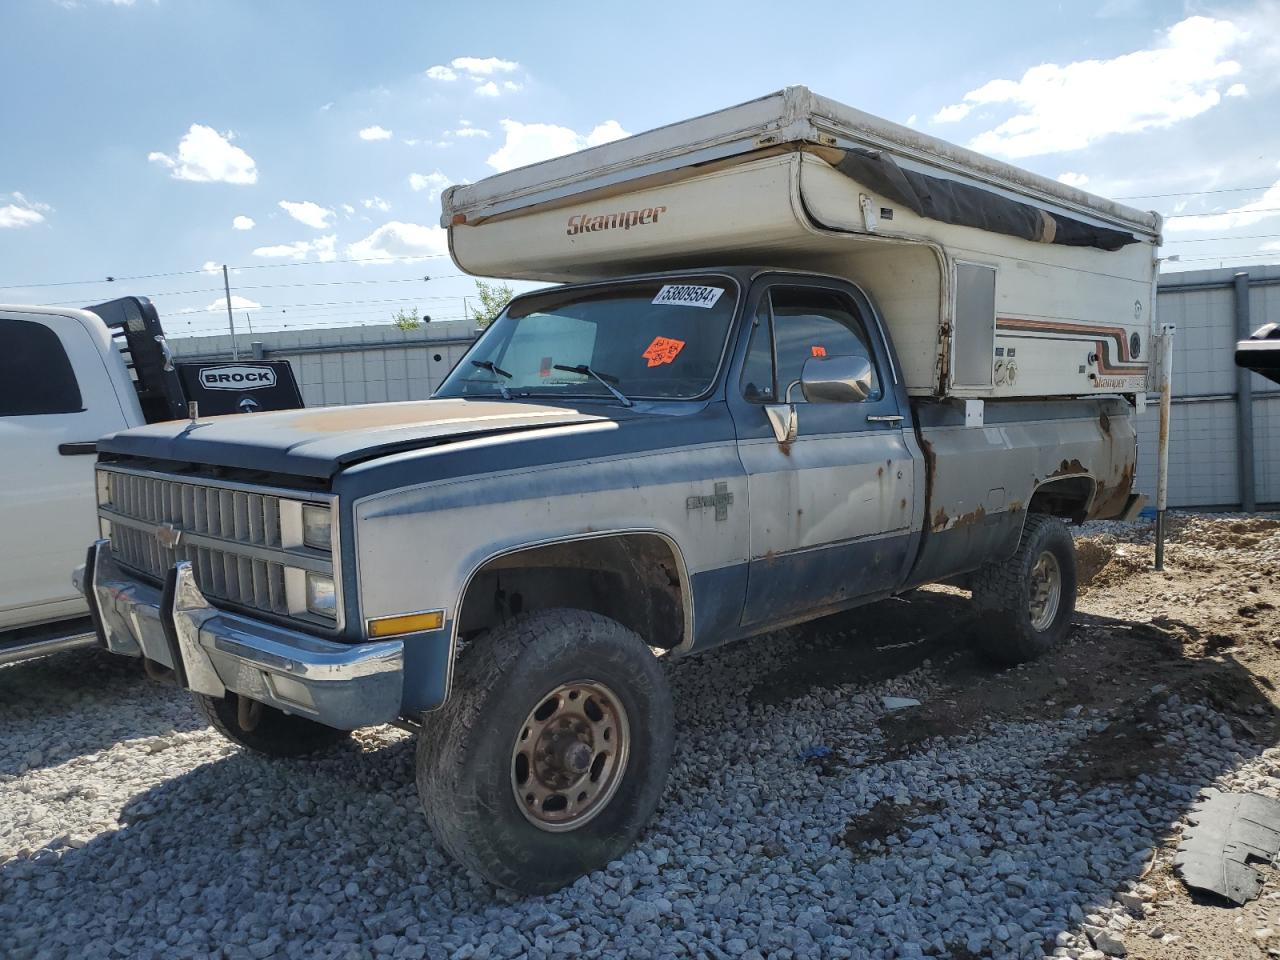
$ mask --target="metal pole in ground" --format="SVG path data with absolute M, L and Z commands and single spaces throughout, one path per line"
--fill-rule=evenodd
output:
M 1156 525 L 1155 570 L 1160 571 L 1164 570 L 1164 548 L 1168 479 L 1168 455 L 1170 424 L 1174 324 L 1162 325 L 1160 339 L 1160 365 L 1159 378 L 1160 399 L 1158 445 L 1157 453 L 1158 463 L 1156 494 Z
M 1236 408 L 1238 487 L 1242 510 L 1247 513 L 1256 511 L 1253 418 L 1252 373 L 1246 368 L 1237 366 Z M 1248 339 L 1251 333 L 1248 272 L 1238 272 L 1233 277 L 1236 341 Z
M 238 350 L 236 342 L 234 319 L 231 302 L 231 297 L 229 287 L 229 278 L 227 265 L 223 264 L 222 269 L 224 280 L 224 287 L 231 340 L 232 354 L 232 360 L 238 360 Z

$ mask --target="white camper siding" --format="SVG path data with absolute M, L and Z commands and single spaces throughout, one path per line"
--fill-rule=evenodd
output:
M 1150 305 L 1154 247 L 1148 242 L 1132 243 L 1116 251 L 1040 243 L 988 231 L 931 220 L 868 190 L 815 156 L 804 154 L 799 183 L 804 209 L 816 224 L 836 230 L 865 233 L 862 197 L 867 197 L 877 218 L 873 231 L 880 236 L 931 241 L 943 247 L 952 260 L 996 267 L 997 329 L 996 346 L 1005 362 L 996 384 L 981 386 L 949 382 L 949 392 L 955 396 L 1002 397 L 1029 395 L 1073 395 L 1103 392 L 1141 392 L 1147 389 L 1147 363 L 1153 330 Z M 923 396 L 935 392 L 936 380 L 914 377 L 907 382 L 911 393 Z M 1135 331 L 1140 337 L 1140 351 L 1135 363 L 1129 354 L 1129 339 Z M 965 353 L 965 345 L 952 344 L 952 353 Z M 892 211 L 892 219 L 884 219 L 882 211 Z
M 672 183 L 602 198 L 560 204 L 521 215 L 451 227 L 450 248 L 456 262 L 472 274 L 552 281 L 584 280 L 691 265 L 709 266 L 756 261 L 773 263 L 779 250 L 809 239 L 798 222 L 793 202 L 793 154 L 750 162 Z

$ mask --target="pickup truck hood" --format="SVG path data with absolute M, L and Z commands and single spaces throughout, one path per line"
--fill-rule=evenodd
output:
M 98 441 L 99 452 L 258 470 L 327 479 L 347 465 L 376 456 L 473 438 L 629 417 L 630 411 L 622 407 L 604 413 L 585 413 L 572 407 L 508 401 L 443 399 L 208 417 L 193 424 L 188 420 L 162 422 L 113 434 Z

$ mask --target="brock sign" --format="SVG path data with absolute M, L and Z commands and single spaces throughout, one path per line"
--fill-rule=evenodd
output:
M 241 391 L 275 387 L 277 380 L 275 370 L 268 366 L 228 365 L 204 368 L 199 371 L 199 381 L 202 387 L 213 390 L 232 390 Z

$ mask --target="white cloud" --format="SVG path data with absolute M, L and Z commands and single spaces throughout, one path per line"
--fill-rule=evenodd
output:
M 213 274 L 214 273 L 221 273 L 221 265 L 214 261 L 210 260 L 205 262 L 201 267 L 202 272 Z
M 958 103 L 941 108 L 932 118 L 933 123 L 942 123 L 957 122 L 965 118 L 970 112 L 972 107 L 965 103 Z
M 360 260 L 378 260 L 416 259 L 447 254 L 447 232 L 438 226 L 427 226 L 397 221 L 390 221 L 377 228 L 366 238 L 348 245 L 346 249 L 348 256 Z
M 336 235 L 330 234 L 312 241 L 302 240 L 289 243 L 260 247 L 253 250 L 253 255 L 262 258 L 285 258 L 299 261 L 311 258 L 326 262 L 334 260 L 336 256 Z
M 365 209 L 375 209 L 382 212 L 390 211 L 391 205 L 387 200 L 375 195 L 374 197 L 360 201 L 362 205 Z
M 453 82 L 463 77 L 476 84 L 474 92 L 482 97 L 498 97 L 504 89 L 511 93 L 523 89 L 523 84 L 510 79 L 503 80 L 500 87 L 497 81 L 504 75 L 512 74 L 521 68 L 517 62 L 498 58 L 456 57 L 447 65 L 435 65 L 426 70 L 426 76 L 431 79 L 444 82 Z
M 429 200 L 434 200 L 439 197 L 443 190 L 454 182 L 453 180 L 438 170 L 428 174 L 411 173 L 408 179 L 410 187 L 415 191 L 427 191 Z
M 484 129 L 468 125 L 466 125 L 452 131 L 446 131 L 445 136 L 449 136 L 465 138 L 489 138 L 491 135 L 489 131 Z
M 616 120 L 605 121 L 584 136 L 566 127 L 548 124 L 528 124 L 505 118 L 501 123 L 506 135 L 505 144 L 487 158 L 488 165 L 498 171 L 504 171 L 619 139 L 629 135 Z
M 1225 95 L 1229 97 L 1243 97 L 1248 95 L 1248 91 L 1247 86 L 1243 83 L 1234 83 L 1226 90 Z
M 995 79 L 965 94 L 962 102 L 943 107 L 934 117 L 935 122 L 956 122 L 978 107 L 1007 108 L 1013 115 L 975 137 L 969 145 L 976 150 L 1017 158 L 1084 148 L 1109 135 L 1170 126 L 1208 111 L 1220 103 L 1222 82 L 1240 73 L 1241 65 L 1227 56 L 1245 39 L 1245 32 L 1229 21 L 1194 15 L 1170 27 L 1157 45 L 1109 59 L 1077 61 L 1062 65 L 1046 63 L 1028 69 L 1019 80 Z
M 341 209 L 349 216 L 355 213 L 355 209 L 351 204 L 346 203 L 341 204 Z
M 1250 226 L 1263 220 L 1280 217 L 1280 179 L 1265 190 L 1259 198 L 1223 213 L 1204 216 L 1174 216 L 1165 220 L 1164 228 L 1169 231 L 1218 231 Z
M 621 139 L 631 135 L 624 130 L 617 120 L 608 120 L 594 128 L 591 132 L 586 135 L 585 141 L 588 146 L 595 146 Z
M 1057 177 L 1058 181 L 1071 187 L 1082 188 L 1088 183 L 1090 178 L 1084 174 L 1073 172 L 1064 172 Z
M 291 201 L 283 200 L 278 203 L 279 207 L 287 212 L 293 219 L 315 229 L 323 229 L 329 226 L 329 220 L 335 216 L 334 211 L 310 201 Z
M 159 164 L 170 170 L 175 179 L 197 182 L 221 182 L 235 184 L 252 184 L 257 182 L 258 174 L 255 161 L 247 152 L 229 142 L 235 137 L 232 132 L 220 133 L 211 127 L 193 123 L 180 141 L 175 156 L 156 151 L 148 153 L 148 160 Z
M 904 125 L 911 127 L 915 127 L 918 122 L 918 116 L 914 113 L 908 117 Z
M 252 310 L 261 308 L 262 304 L 247 298 L 232 294 L 231 299 L 231 306 L 233 310 Z M 219 298 L 202 309 L 206 312 L 220 312 L 225 313 L 227 309 L 227 300 L 225 296 Z M 191 313 L 200 311 L 189 309 L 177 311 L 181 313 Z
M 44 222 L 46 218 L 44 214 L 52 209 L 49 205 L 28 200 L 22 193 L 16 191 L 8 196 L 13 201 L 0 207 L 0 229 L 29 227 Z M 0 200 L 6 199 L 2 194 Z
M 472 77 L 487 77 L 504 73 L 511 73 L 520 68 L 518 63 L 494 57 L 483 58 L 467 57 L 459 57 L 452 60 L 450 65 L 454 68 L 467 74 Z
M 384 128 L 378 125 L 375 125 L 361 129 L 358 133 L 359 138 L 366 141 L 372 141 L 387 140 L 393 135 L 392 131 Z
M 250 217 L 243 215 L 239 215 L 233 218 L 232 225 L 235 230 L 245 231 L 253 229 L 256 224 L 255 220 Z

